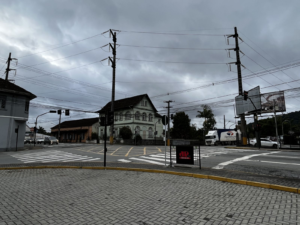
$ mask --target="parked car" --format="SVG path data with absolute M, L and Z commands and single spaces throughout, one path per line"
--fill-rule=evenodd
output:
M 34 143 L 34 140 L 32 139 L 24 139 L 24 144 L 29 144 Z
M 261 138 L 261 147 L 270 147 L 277 148 L 277 143 L 276 141 L 268 140 L 270 139 Z M 258 146 L 257 145 L 256 139 L 252 139 L 251 141 L 250 139 L 250 145 L 254 146 Z
M 45 137 L 44 142 L 44 144 L 50 144 L 48 145 L 52 144 L 50 145 L 56 144 L 60 143 L 59 142 L 55 137 Z
M 44 139 L 42 138 L 40 138 L 36 140 L 36 143 L 39 144 L 44 144 Z

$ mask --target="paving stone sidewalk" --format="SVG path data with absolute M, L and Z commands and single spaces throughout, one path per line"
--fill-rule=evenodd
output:
M 228 224 L 300 224 L 300 219 L 299 211 L 300 195 L 293 193 L 236 184 L 206 179 L 197 179 L 190 177 L 162 174 L 128 171 L 73 169 L 27 169 L 25 170 L 0 170 L 1 187 L 0 204 L 0 224 L 56 224 L 73 225 L 112 224 L 148 225 L 165 224 Z
M 236 179 L 266 183 L 279 185 L 291 187 L 300 188 L 300 179 L 294 178 L 287 178 L 276 176 L 270 176 L 252 173 L 243 172 L 231 170 L 221 169 L 223 170 L 218 170 L 207 168 L 202 168 L 201 170 L 198 168 L 189 168 L 177 167 L 173 168 L 156 165 L 147 164 L 139 163 L 128 163 L 112 162 L 108 162 L 107 165 L 109 167 L 115 167 L 136 168 L 153 169 L 173 171 L 182 172 L 195 173 L 208 175 L 219 176 Z M 44 163 L 18 164 L 0 165 L 0 167 L 15 167 L 38 166 L 45 165 L 64 166 L 62 165 L 69 166 L 103 166 L 103 162 L 73 162 L 61 163 Z

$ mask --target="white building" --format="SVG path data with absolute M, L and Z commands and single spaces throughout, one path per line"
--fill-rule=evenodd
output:
M 37 97 L 36 96 L 24 89 L 6 80 L 0 78 L 0 151 L 8 151 L 15 150 L 17 141 L 18 145 L 18 149 L 24 147 L 24 141 L 26 126 L 26 121 L 28 120 L 29 108 L 29 101 Z M 18 141 L 17 138 L 17 134 L 15 132 L 18 127 Z
M 156 109 L 152 102 L 147 94 L 137 96 L 118 100 L 117 99 L 114 103 L 115 120 L 114 124 L 114 128 L 115 132 L 114 135 L 114 139 L 119 139 L 120 129 L 125 126 L 131 129 L 132 133 L 135 134 L 135 132 L 141 136 L 143 140 L 161 140 L 163 137 L 163 125 L 161 121 L 161 115 L 158 114 Z M 111 102 L 109 102 L 98 112 L 102 117 L 107 112 L 111 111 Z M 104 134 L 104 127 L 100 125 L 99 130 L 99 136 L 102 138 Z M 110 126 L 107 129 L 107 135 L 110 136 Z M 155 136 L 155 131 L 158 133 Z

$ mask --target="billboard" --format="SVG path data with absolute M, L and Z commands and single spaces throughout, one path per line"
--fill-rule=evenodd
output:
M 274 112 L 273 106 L 275 101 L 275 111 L 278 112 L 282 112 L 286 111 L 285 100 L 284 95 L 284 91 L 280 91 L 276 92 L 272 92 L 270 93 L 261 94 L 261 113 L 270 113 Z
M 239 115 L 245 113 L 252 112 L 256 110 L 260 110 L 261 108 L 260 88 L 260 87 L 261 86 L 258 86 L 248 91 L 248 99 L 245 101 L 243 96 L 240 95 L 235 97 L 236 109 L 236 114 Z M 252 103 L 251 101 L 252 99 Z

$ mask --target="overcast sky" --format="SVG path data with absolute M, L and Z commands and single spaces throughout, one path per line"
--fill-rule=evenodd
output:
M 112 55 L 108 47 L 101 47 L 113 41 L 108 34 L 100 35 L 109 29 L 117 29 L 117 55 L 116 82 L 116 100 L 145 93 L 149 95 L 160 114 L 165 114 L 166 100 L 172 100 L 173 112 L 183 107 L 194 106 L 185 109 L 194 124 L 201 128 L 203 119 L 196 118 L 197 110 L 201 109 L 200 105 L 223 101 L 224 103 L 212 106 L 219 128 L 223 128 L 223 115 L 226 116 L 227 128 L 235 123 L 233 102 L 227 102 L 234 98 L 238 92 L 237 80 L 220 83 L 218 82 L 237 78 L 236 67 L 233 63 L 230 72 L 227 63 L 235 62 L 235 52 L 231 50 L 230 59 L 225 49 L 234 48 L 234 39 L 230 37 L 228 46 L 224 35 L 233 34 L 236 25 L 240 38 L 240 49 L 245 55 L 240 59 L 245 68 L 242 72 L 243 76 L 283 66 L 283 70 L 243 80 L 243 89 L 248 90 L 259 85 L 263 93 L 300 87 L 298 62 L 300 63 L 299 49 L 300 43 L 299 35 L 300 1 L 267 1 L 253 0 L 249 1 L 217 0 L 202 1 L 198 0 L 181 1 L 177 0 L 118 0 L 114 1 L 88 0 L 68 0 L 34 1 L 14 0 L 1 2 L 0 15 L 0 67 L 3 79 L 9 52 L 18 60 L 18 66 L 12 61 L 12 68 L 17 68 L 17 74 L 10 72 L 10 79 L 15 79 L 15 83 L 38 96 L 33 102 L 35 107 L 31 106 L 28 125 L 33 127 L 36 116 L 50 110 L 43 105 L 89 111 L 98 110 L 111 100 L 112 78 L 112 68 L 108 64 L 108 60 L 100 61 Z M 300 92 L 285 92 L 287 112 L 298 111 L 300 99 L 294 97 Z M 48 129 L 58 123 L 58 115 L 48 114 L 39 118 L 39 125 Z M 97 116 L 96 114 L 75 112 L 71 110 L 71 118 L 62 115 L 62 121 Z

